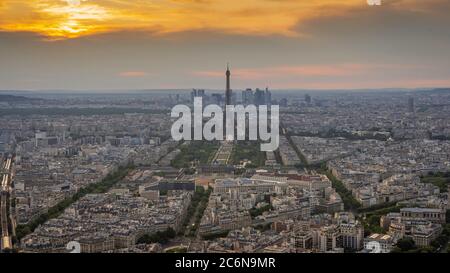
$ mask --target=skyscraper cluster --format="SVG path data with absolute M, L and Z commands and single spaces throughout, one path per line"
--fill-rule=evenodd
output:
M 271 92 L 270 92 L 267 87 L 264 91 L 258 88 L 254 91 L 254 93 L 252 89 L 246 89 L 246 90 L 242 92 L 242 103 L 246 105 L 250 104 L 254 104 L 258 106 L 261 105 L 270 105 L 272 100 L 271 96 Z
M 207 104 L 211 103 L 221 105 L 232 105 L 236 104 L 237 98 L 236 93 L 233 93 L 231 86 L 231 72 L 227 64 L 226 77 L 226 83 L 225 94 L 221 93 L 213 93 L 209 96 L 206 94 L 204 89 L 193 89 L 191 93 L 191 102 L 193 102 L 195 97 L 202 97 L 204 103 Z M 257 106 L 262 105 L 271 105 L 272 95 L 268 88 L 264 89 L 266 90 L 256 88 L 254 92 L 251 88 L 247 88 L 246 90 L 242 91 L 242 104 L 246 105 L 253 104 Z
M 203 89 L 193 89 L 193 91 L 191 93 L 191 102 L 193 102 L 195 97 L 202 97 L 204 100 L 205 96 L 205 90 Z

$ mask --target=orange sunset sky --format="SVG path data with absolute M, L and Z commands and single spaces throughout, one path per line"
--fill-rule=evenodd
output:
M 273 89 L 330 89 L 450 87 L 450 0 L 382 0 L 382 6 L 369 6 L 365 0 L 133 0 L 0 0 L 0 89 L 51 89 L 88 90 L 109 89 L 224 88 L 224 71 L 227 61 L 232 65 L 232 87 L 236 89 L 262 87 L 268 86 Z

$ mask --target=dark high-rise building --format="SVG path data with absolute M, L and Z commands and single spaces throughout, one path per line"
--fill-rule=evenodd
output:
M 271 105 L 271 99 L 272 101 L 271 93 L 268 89 L 268 87 L 266 87 L 265 96 L 265 104 L 269 106 Z
M 232 105 L 236 105 L 237 103 L 237 94 L 233 92 L 232 91 L 231 100 Z
M 244 91 L 242 91 L 242 103 L 246 105 L 253 103 L 253 93 L 252 89 L 249 88 Z
M 191 100 L 192 104 L 194 102 L 194 98 L 197 97 L 202 97 L 202 99 L 205 99 L 205 90 L 201 89 L 193 89 L 193 91 L 191 93 Z
M 311 104 L 311 96 L 308 94 L 306 94 L 305 97 L 305 101 L 307 104 Z
M 266 103 L 265 97 L 265 93 L 264 91 L 257 88 L 254 94 L 254 104 L 258 106 L 263 105 Z
M 411 96 L 408 100 L 408 111 L 412 113 L 415 112 L 414 98 L 412 97 Z
M 223 100 L 223 95 L 219 93 L 215 93 L 211 95 L 212 101 L 214 103 L 218 105 L 221 105 Z
M 197 90 L 195 89 L 193 89 L 191 93 L 191 102 L 193 103 L 194 102 L 194 98 L 197 97 Z
M 232 93 L 230 86 L 230 77 L 231 75 L 228 64 L 227 66 L 226 77 L 226 84 L 225 101 L 225 105 L 231 105 L 232 96 L 231 91 Z

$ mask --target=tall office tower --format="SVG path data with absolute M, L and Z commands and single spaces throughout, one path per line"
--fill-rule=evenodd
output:
M 411 96 L 408 100 L 408 111 L 412 113 L 415 112 L 414 98 L 412 97 Z
M 191 93 L 191 100 L 192 104 L 194 102 L 194 98 L 197 97 L 202 97 L 203 101 L 205 98 L 205 90 L 203 89 L 193 89 L 193 91 Z
M 226 84 L 225 101 L 225 105 L 231 105 L 231 96 L 232 96 L 231 92 L 232 92 L 230 88 L 230 77 L 231 75 L 228 64 L 227 63 L 226 80 Z
M 223 95 L 219 93 L 215 93 L 211 95 L 212 102 L 218 105 L 221 105 L 223 100 Z
M 249 88 L 244 91 L 242 91 L 242 103 L 246 105 L 253 103 L 253 93 L 252 89 Z
M 264 91 L 257 88 L 254 95 L 254 104 L 257 106 L 266 104 L 265 103 L 265 93 Z
M 191 93 L 191 102 L 193 103 L 194 102 L 194 98 L 197 97 L 197 90 L 195 89 L 193 89 Z
M 268 87 L 266 87 L 265 94 L 265 104 L 267 105 L 271 105 L 271 99 L 272 101 L 271 93 L 268 89 Z
M 308 94 L 306 94 L 305 97 L 305 102 L 308 104 L 312 103 L 311 102 L 311 96 Z
M 237 103 L 237 94 L 233 92 L 232 91 L 231 100 L 232 105 L 236 105 Z

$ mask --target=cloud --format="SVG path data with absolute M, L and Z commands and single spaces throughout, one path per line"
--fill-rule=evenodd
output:
M 312 19 L 351 13 L 354 9 L 365 10 L 370 9 L 365 0 L 310 0 L 306 1 L 292 0 L 248 0 L 244 1 L 236 0 L 145 0 L 45 0 L 39 1 L 17 0 L 2 0 L 0 8 L 0 30 L 9 31 L 29 31 L 39 33 L 53 39 L 64 38 L 71 38 L 107 32 L 112 32 L 124 30 L 147 30 L 160 34 L 186 31 L 211 29 L 219 32 L 238 34 L 300 36 L 305 34 L 300 31 L 302 23 Z M 383 0 L 382 8 L 397 9 L 403 9 L 416 12 L 432 13 L 439 12 L 448 7 L 447 0 Z
M 447 57 L 450 49 L 449 0 L 384 0 L 381 7 L 368 7 L 364 0 L 247 0 L 243 1 L 201 0 L 86 0 L 75 6 L 68 5 L 66 0 L 0 0 L 0 61 L 0 88 L 63 88 L 78 89 L 111 88 L 158 88 L 164 86 L 211 88 L 223 88 L 224 66 L 228 60 L 232 65 L 233 88 L 266 87 L 280 88 L 288 86 L 294 88 L 346 86 L 374 87 L 383 86 L 441 85 L 450 77 L 450 63 Z M 40 84 L 25 85 L 23 78 L 42 80 Z M 59 40 L 50 43 L 42 40 L 43 36 L 47 40 Z M 126 74 L 131 71 L 148 73 Z M 427 65 L 423 69 L 412 65 Z M 157 77 L 153 77 L 153 71 L 158 72 Z
M 276 88 L 279 89 L 300 89 L 330 90 L 347 89 L 385 89 L 400 88 L 398 89 L 409 88 L 413 89 L 420 88 L 448 88 L 450 85 L 450 80 L 444 79 L 437 79 L 433 80 L 427 79 L 407 79 L 403 80 L 384 81 L 378 80 L 368 80 L 346 81 L 315 82 L 307 82 L 297 81 L 283 82 L 278 84 Z
M 238 79 L 251 80 L 266 79 L 271 78 L 275 79 L 295 76 L 308 77 L 353 77 L 359 75 L 368 74 L 380 69 L 408 69 L 419 68 L 419 66 L 410 66 L 390 64 L 332 64 L 328 65 L 316 65 L 294 66 L 280 66 L 257 68 L 248 68 L 232 70 L 232 76 Z M 200 77 L 224 77 L 224 71 L 193 71 L 192 75 Z
M 200 31 L 211 30 L 222 33 L 259 36 L 278 35 L 290 37 L 304 36 L 310 34 L 306 29 L 307 22 L 323 18 L 342 16 L 347 17 L 356 12 L 391 10 L 403 10 L 409 12 L 431 14 L 442 13 L 449 8 L 448 0 L 384 0 L 381 7 L 369 7 L 365 0 L 212 0 L 95 0 L 43 0 L 39 1 L 19 0 L 2 0 L 0 4 L 0 30 L 13 32 L 22 31 L 28 31 L 38 33 L 45 36 L 49 39 L 59 39 L 74 38 L 102 33 L 134 30 L 139 31 L 147 31 L 153 35 L 191 31 Z
M 445 79 L 445 73 L 433 76 L 426 75 L 425 72 L 433 73 L 436 68 L 425 65 L 396 64 L 380 63 L 350 63 L 348 64 L 306 65 L 298 66 L 278 66 L 258 68 L 231 69 L 232 84 L 236 88 L 241 89 L 247 86 L 254 87 L 269 86 L 276 89 L 339 89 L 386 88 L 403 88 L 436 87 L 448 86 L 450 81 Z M 225 77 L 224 71 L 205 70 L 191 72 L 191 75 L 197 77 L 198 81 L 207 81 Z
M 0 12 L 0 30 L 11 31 L 27 31 L 36 32 L 54 39 L 61 38 L 72 38 L 100 33 L 127 30 L 146 30 L 160 34 L 186 31 L 205 30 L 213 30 L 226 33 L 260 35 L 273 35 L 296 36 L 302 34 L 292 29 L 301 21 L 329 14 L 336 14 L 351 7 L 365 5 L 361 0 L 310 0 L 306 1 L 290 0 L 277 1 L 269 0 L 248 0 L 244 1 L 232 0 L 157 0 L 153 1 L 143 0 L 99 0 L 95 1 L 87 0 L 83 1 L 75 0 L 47 0 L 39 1 L 17 0 L 3 0 L 3 6 Z
M 119 75 L 120 77 L 133 78 L 145 77 L 150 75 L 149 73 L 142 71 L 123 71 L 125 72 L 120 72 Z

